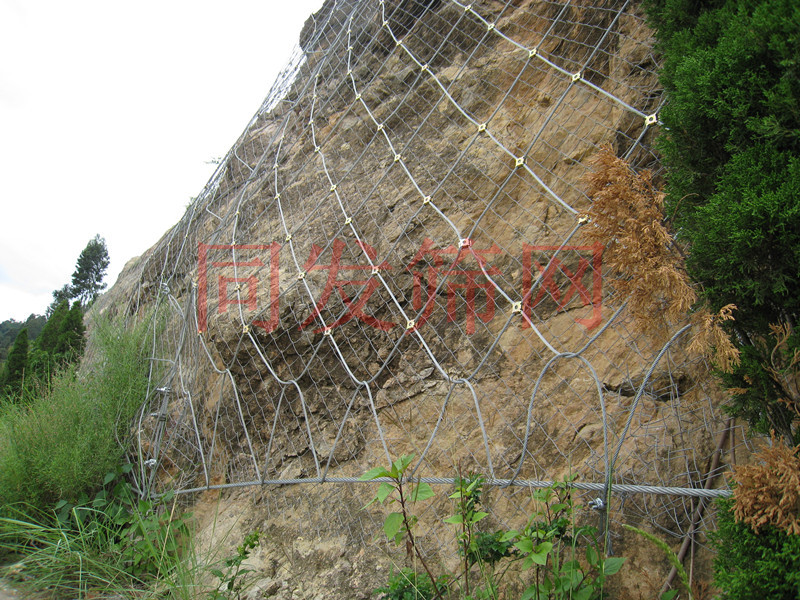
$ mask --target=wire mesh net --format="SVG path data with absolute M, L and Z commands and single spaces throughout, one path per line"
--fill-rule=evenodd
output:
M 605 144 L 637 170 L 661 171 L 653 146 L 662 99 L 652 38 L 639 4 L 619 1 L 550 2 L 331 0 L 306 23 L 296 55 L 182 220 L 128 271 L 128 314 L 152 318 L 151 390 L 135 430 L 139 485 L 144 492 L 262 485 L 264 506 L 274 511 L 300 510 L 312 485 L 317 505 L 326 507 L 327 527 L 369 541 L 378 527 L 376 514 L 360 510 L 371 490 L 356 479 L 371 467 L 388 464 L 402 454 L 414 454 L 413 477 L 448 485 L 458 473 L 483 473 L 492 488 L 492 517 L 506 524 L 525 517 L 532 487 L 576 474 L 574 486 L 584 500 L 610 497 L 611 518 L 650 524 L 678 536 L 705 520 L 700 498 L 726 492 L 722 474 L 746 439 L 720 411 L 721 398 L 704 359 L 685 351 L 692 328 L 675 322 L 668 338 L 656 344 L 626 316 L 625 301 L 608 283 L 615 275 L 603 267 L 603 246 L 582 239 L 591 202 L 584 191 L 590 158 Z M 448 508 L 434 501 L 422 517 L 439 522 Z M 439 529 L 431 526 L 430 550 L 446 544 Z

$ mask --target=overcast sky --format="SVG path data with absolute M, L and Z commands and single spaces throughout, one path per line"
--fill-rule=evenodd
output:
M 274 79 L 289 58 L 305 19 L 322 5 L 322 0 L 229 0 L 225 2 L 154 0 L 127 2 L 105 0 L 0 0 L 0 321 L 43 312 L 52 300 L 51 292 L 68 283 L 81 250 L 96 233 L 106 238 L 111 262 L 106 280 L 111 286 L 125 263 L 151 246 L 182 214 L 191 197 L 199 193 L 215 167 L 207 162 L 224 155 L 263 101 Z

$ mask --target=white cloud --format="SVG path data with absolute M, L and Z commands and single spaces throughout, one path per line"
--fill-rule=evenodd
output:
M 3 216 L 0 268 L 6 275 L 0 288 L 0 318 L 24 318 L 31 312 L 44 312 L 52 291 L 68 282 L 80 251 L 97 232 L 106 238 L 112 260 L 107 281 L 112 284 L 125 262 L 150 247 L 182 214 L 189 199 L 200 191 L 215 167 L 205 162 L 226 152 L 260 104 L 290 54 L 306 18 L 323 0 L 202 2 L 144 0 L 133 4 L 97 0 L 9 2 L 0 2 L 0 55 L 13 58 L 0 62 L 0 196 Z

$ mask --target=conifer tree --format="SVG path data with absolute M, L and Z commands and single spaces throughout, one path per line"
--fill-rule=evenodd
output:
M 687 268 L 713 313 L 730 304 L 736 305 L 735 320 L 728 323 L 731 339 L 740 346 L 742 362 L 733 372 L 724 375 L 725 384 L 734 391 L 728 408 L 731 415 L 745 418 L 754 430 L 763 433 L 775 430 L 789 443 L 800 444 L 800 413 L 791 408 L 800 398 L 793 385 L 800 356 L 800 201 L 800 4 L 795 0 L 645 0 L 650 22 L 656 28 L 659 47 L 665 58 L 660 76 L 669 100 L 658 116 L 664 126 L 659 142 L 667 169 L 667 211 L 688 252 Z
M 16 337 L 14 344 L 8 356 L 2 379 L 2 386 L 4 390 L 10 397 L 14 397 L 18 396 L 24 383 L 25 378 L 28 373 L 28 333 L 27 328 L 23 328 Z
M 71 299 L 79 299 L 84 306 L 91 304 L 97 296 L 106 286 L 102 281 L 106 273 L 109 262 L 109 258 L 105 240 L 98 234 L 90 241 L 81 253 L 78 259 L 75 271 L 72 276 L 72 281 L 69 291 Z

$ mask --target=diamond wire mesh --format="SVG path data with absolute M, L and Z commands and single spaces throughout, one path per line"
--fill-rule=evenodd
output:
M 153 316 L 151 391 L 135 430 L 141 489 L 261 486 L 268 511 L 300 510 L 308 492 L 328 511 L 330 528 L 369 542 L 379 526 L 377 513 L 360 511 L 371 489 L 353 482 L 359 475 L 402 454 L 416 454 L 414 475 L 445 483 L 458 473 L 480 472 L 497 484 L 492 491 L 492 518 L 507 525 L 524 518 L 531 500 L 528 486 L 576 473 L 583 500 L 598 497 L 612 484 L 611 518 L 649 524 L 675 535 L 688 534 L 719 438 L 730 424 L 719 411 L 720 397 L 703 360 L 684 351 L 691 332 L 676 323 L 673 342 L 656 344 L 632 326 L 602 267 L 602 250 L 580 242 L 589 200 L 582 191 L 588 160 L 605 143 L 636 169 L 660 170 L 652 145 L 662 100 L 652 39 L 639 5 L 629 2 L 494 2 L 329 0 L 304 28 L 299 50 L 185 217 L 137 264 L 129 314 Z M 433 552 L 448 539 L 436 523 L 449 513 L 446 501 L 434 501 L 425 509 L 426 547 Z M 745 435 L 729 433 L 717 474 L 725 470 L 737 448 L 746 453 Z

